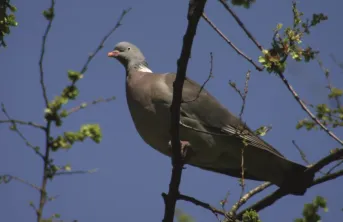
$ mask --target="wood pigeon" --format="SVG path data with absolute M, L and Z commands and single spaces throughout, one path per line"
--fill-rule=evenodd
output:
M 279 152 L 252 132 L 245 124 L 222 105 L 206 90 L 202 89 L 200 85 L 186 77 L 183 89 L 183 100 L 180 113 L 180 139 L 190 145 L 192 152 L 186 163 L 203 169 L 235 177 L 241 178 L 241 172 L 242 148 L 244 148 L 244 178 L 259 181 L 268 181 L 295 195 L 302 195 L 306 192 L 306 188 L 312 183 L 314 175 L 305 174 L 306 167 L 288 160 Z M 114 50 L 108 53 L 109 57 L 115 58 L 126 68 L 126 91 L 127 103 L 136 129 L 143 140 L 149 145 L 163 154 L 171 156 L 170 135 L 170 108 L 173 96 L 173 83 L 176 77 L 176 73 L 153 73 L 149 68 L 144 56 L 138 47 L 128 42 L 120 42 L 115 46 Z

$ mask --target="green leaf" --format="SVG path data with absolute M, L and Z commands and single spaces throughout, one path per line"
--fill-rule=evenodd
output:
M 260 221 L 259 216 L 257 212 L 253 210 L 249 210 L 247 211 L 243 214 L 242 221 L 245 222 L 261 222 L 261 219 Z
M 75 82 L 80 79 L 83 78 L 83 75 L 79 72 L 71 70 L 68 70 L 68 77 L 70 81 Z
M 261 56 L 259 56 L 258 61 L 261 63 L 265 63 L 266 61 L 265 57 Z
M 313 14 L 312 20 L 311 22 L 311 26 L 315 26 L 321 22 L 327 20 L 328 18 L 328 16 L 327 16 L 322 13 L 318 14 Z
M 282 29 L 283 25 L 282 23 L 278 23 L 276 27 L 277 32 L 278 31 Z
M 231 0 L 232 5 L 237 6 L 243 6 L 243 7 L 248 9 L 255 1 L 256 0 Z
M 68 164 L 64 166 L 64 170 L 67 171 L 71 171 L 71 167 L 70 164 Z
M 55 14 L 54 13 L 54 9 L 52 8 L 47 9 L 49 10 L 44 10 L 43 13 L 44 17 L 48 20 L 50 21 L 53 20 Z
M 53 213 L 53 218 L 60 218 L 61 217 L 60 214 L 55 213 L 54 215 Z
M 327 96 L 330 98 L 335 98 L 339 97 L 343 95 L 343 91 L 340 89 L 333 87 L 331 89 L 331 93 Z
M 66 110 L 62 110 L 60 114 L 61 117 L 64 118 L 68 116 L 68 111 Z

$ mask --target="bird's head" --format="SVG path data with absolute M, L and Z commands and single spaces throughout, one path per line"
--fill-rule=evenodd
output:
M 139 48 L 132 44 L 128 42 L 119 42 L 119 43 L 115 45 L 114 50 L 108 53 L 108 57 L 112 57 L 117 59 L 121 64 L 123 64 L 126 69 L 136 69 L 138 70 L 146 68 L 148 69 L 148 65 L 143 54 L 142 53 Z

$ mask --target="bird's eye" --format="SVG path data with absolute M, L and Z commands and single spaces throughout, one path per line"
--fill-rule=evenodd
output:
M 129 47 L 126 49 L 129 51 L 132 49 Z

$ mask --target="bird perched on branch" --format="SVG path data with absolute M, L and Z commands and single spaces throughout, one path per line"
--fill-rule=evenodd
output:
M 180 111 L 180 137 L 182 144 L 187 146 L 191 151 L 186 163 L 203 169 L 240 178 L 242 170 L 241 164 L 242 158 L 242 148 L 244 148 L 244 178 L 254 180 L 271 182 L 287 192 L 297 195 L 304 195 L 308 186 L 313 182 L 314 175 L 305 173 L 306 167 L 286 159 L 283 155 L 255 134 L 238 118 L 230 112 L 222 105 L 207 91 L 198 84 L 187 77 L 183 89 L 183 96 Z M 144 56 L 138 47 L 128 42 L 120 42 L 115 46 L 114 50 L 108 53 L 109 57 L 116 58 L 126 69 L 126 91 L 127 103 L 135 126 L 139 134 L 145 142 L 158 151 L 171 157 L 170 134 L 170 108 L 173 96 L 173 83 L 176 77 L 176 73 L 153 73 L 149 68 Z

